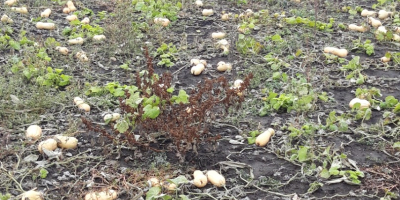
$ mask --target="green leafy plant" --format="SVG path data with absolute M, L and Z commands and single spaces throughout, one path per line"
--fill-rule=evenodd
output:
M 332 18 L 330 18 L 329 23 L 320 22 L 320 21 L 311 20 L 307 18 L 297 17 L 291 17 L 289 18 L 285 18 L 285 22 L 288 24 L 292 25 L 301 24 L 305 25 L 309 27 L 315 27 L 319 30 L 327 31 L 330 32 L 334 30 L 332 28 L 334 24 L 334 19 Z
M 7 200 L 11 199 L 11 194 L 7 193 L 4 194 L 0 193 L 0 200 Z
M 48 86 L 60 87 L 66 86 L 70 84 L 70 79 L 73 77 L 63 74 L 62 75 L 63 69 L 58 69 L 56 68 L 54 69 L 50 67 L 47 67 L 47 73 L 43 76 L 39 76 L 36 78 L 36 82 L 41 85 Z
M 244 34 L 239 34 L 238 41 L 237 39 L 236 46 L 237 51 L 242 54 L 247 54 L 251 53 L 252 54 L 257 54 L 262 50 L 263 46 L 261 43 L 257 42 L 254 38 L 249 36 L 245 36 Z
M 283 67 L 290 67 L 290 64 L 285 62 L 285 61 L 282 60 L 277 57 L 274 57 L 272 53 L 270 53 L 265 56 L 264 55 L 264 59 L 268 62 L 267 63 L 271 68 L 272 70 L 277 71 L 275 70 L 280 70 L 282 66 Z
M 177 60 L 177 59 L 174 55 L 178 52 L 177 48 L 171 42 L 170 44 L 162 43 L 162 44 L 157 50 L 157 54 L 161 59 L 162 60 L 158 62 L 157 65 L 163 65 L 169 67 L 173 66 L 175 64 L 172 62 Z
M 254 144 L 257 136 L 260 134 L 261 134 L 261 132 L 257 130 L 253 131 L 250 131 L 249 133 L 250 137 L 248 139 L 248 144 Z
M 181 1 L 174 0 L 168 1 L 145 0 L 133 0 L 132 3 L 136 11 L 140 11 L 142 15 L 148 19 L 152 19 L 156 17 L 165 17 L 172 21 L 174 21 L 177 19 L 177 15 L 178 11 L 182 8 L 182 4 Z
M 346 79 L 355 79 L 355 82 L 358 84 L 363 84 L 365 81 L 365 76 L 360 72 L 364 69 L 363 68 L 360 62 L 360 58 L 359 56 L 355 56 L 347 65 L 343 65 L 340 69 L 343 71 L 347 71 L 351 72 L 346 76 Z
M 353 43 L 354 45 L 353 50 L 358 50 L 365 51 L 368 56 L 369 54 L 369 56 L 373 54 L 374 54 L 374 44 L 373 44 L 370 42 L 372 41 L 367 39 L 364 43 L 362 43 L 359 38 L 358 40 L 354 40 Z

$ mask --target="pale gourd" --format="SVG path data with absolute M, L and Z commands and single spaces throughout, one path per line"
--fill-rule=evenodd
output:
M 221 20 L 224 21 L 228 21 L 230 19 L 230 15 L 227 13 L 221 15 Z
M 18 0 L 8 0 L 3 3 L 6 5 L 11 6 L 15 4 L 15 2 L 16 4 Z
M 56 139 L 58 146 L 59 147 L 65 149 L 72 149 L 76 148 L 78 143 L 78 139 L 74 137 L 70 137 L 66 136 L 57 135 L 53 137 Z
M 38 29 L 51 30 L 55 29 L 55 27 L 56 27 L 54 23 L 47 23 L 41 22 L 37 22 L 36 26 Z
M 387 31 L 385 27 L 384 26 L 380 26 L 380 28 L 379 26 L 375 33 L 376 34 L 381 33 L 385 33 L 383 34 L 387 33 Z
M 212 38 L 215 39 L 221 39 L 225 37 L 226 35 L 226 33 L 220 32 L 215 32 L 213 33 L 212 34 Z
M 74 97 L 73 102 L 74 100 L 74 104 L 78 106 L 79 104 L 84 103 L 84 100 L 82 98 L 78 97 Z
M 90 19 L 87 17 L 86 17 L 80 22 L 83 24 L 89 24 L 90 23 Z
M 371 106 L 370 102 L 364 99 L 356 98 L 355 98 L 351 100 L 349 104 L 349 107 L 352 108 L 353 108 L 353 107 L 356 103 L 360 103 L 360 109 L 369 108 Z
M 106 38 L 106 36 L 104 35 L 94 35 L 93 38 L 94 41 L 99 41 L 107 39 Z
M 64 8 L 63 9 L 63 13 L 68 14 L 72 11 L 67 7 L 66 7 Z
M 43 149 L 45 149 L 50 151 L 54 151 L 57 147 L 57 141 L 55 139 L 49 138 L 51 139 L 48 139 L 39 143 L 38 148 L 39 152 L 42 153 L 43 153 Z
M 117 192 L 115 190 L 109 189 L 108 191 L 94 192 L 90 192 L 85 195 L 85 200 L 112 200 L 117 199 Z
M 70 54 L 69 53 L 69 51 L 67 47 L 62 47 L 58 46 L 57 48 L 56 46 L 56 50 L 58 50 L 61 54 L 66 55 Z
M 160 186 L 160 182 L 158 178 L 154 177 L 153 177 L 149 179 L 148 182 L 151 187 L 156 187 Z
M 111 114 L 106 114 L 104 117 L 104 121 L 109 121 L 113 122 L 119 119 L 121 116 L 119 113 L 113 113 Z
M 69 8 L 70 12 L 73 12 L 77 10 L 77 9 L 72 1 L 69 1 L 66 3 L 68 8 Z
M 41 13 L 41 17 L 44 18 L 48 18 L 49 17 L 51 13 L 51 9 L 48 8 L 46 9 L 42 12 Z
M 378 13 L 378 18 L 383 20 L 387 18 L 393 14 L 393 12 L 388 12 L 384 10 L 380 10 Z
M 367 28 L 363 26 L 359 26 L 354 24 L 349 24 L 348 29 L 351 30 L 357 31 L 360 32 L 366 32 L 368 29 Z
M 369 17 L 368 19 L 368 23 L 374 27 L 376 28 L 383 25 L 382 24 L 379 20 L 378 20 L 372 17 Z
M 255 141 L 255 144 L 258 146 L 262 147 L 266 146 L 266 145 L 270 140 L 270 139 L 275 133 L 275 131 L 271 128 L 268 129 L 268 130 L 262 133 L 258 136 L 257 137 Z
M 196 65 L 191 68 L 191 74 L 195 75 L 199 75 L 203 72 L 205 68 L 204 64 L 200 63 Z
M 155 24 L 162 25 L 163 27 L 167 27 L 169 25 L 170 21 L 169 19 L 165 18 L 155 18 L 154 21 Z
M 1 22 L 7 23 L 11 23 L 9 24 L 13 23 L 13 20 L 6 15 L 4 13 L 1 18 Z
M 383 57 L 381 57 L 380 60 L 385 63 L 390 61 L 390 58 L 385 56 Z
M 85 112 L 89 112 L 90 110 L 90 106 L 88 104 L 84 103 L 80 104 L 78 106 L 79 109 L 85 111 Z
M 81 51 L 76 53 L 76 58 L 77 58 L 82 62 L 88 62 L 89 60 L 85 52 Z
M 214 13 L 213 9 L 205 9 L 202 11 L 202 15 L 205 16 L 210 16 L 214 14 Z
M 42 135 L 42 130 L 40 126 L 36 125 L 32 125 L 28 127 L 26 131 L 26 137 L 32 139 L 36 140 L 40 138 Z
M 232 70 L 232 65 L 230 63 L 226 63 L 222 61 L 221 61 L 219 62 L 218 62 L 217 66 L 217 70 L 221 72 L 224 72 L 228 70 L 228 71 Z
M 370 11 L 366 9 L 364 9 L 363 11 L 362 9 L 361 16 L 366 17 L 371 16 L 375 16 L 377 13 L 374 11 Z
M 77 20 L 78 19 L 77 15 L 69 15 L 65 18 L 69 21 Z
M 201 7 L 203 6 L 203 2 L 200 0 L 196 0 L 195 3 L 196 6 Z
M 223 40 L 219 40 L 216 44 L 218 45 L 216 46 L 222 49 L 224 54 L 228 54 L 229 52 L 229 42 L 225 39 L 221 39 Z
M 68 40 L 68 44 L 73 45 L 79 44 L 83 44 L 84 41 L 83 38 L 79 37 L 77 38 Z
M 22 195 L 21 200 L 44 200 L 44 197 L 42 193 L 40 192 L 35 191 L 33 190 L 29 190 L 31 191 L 24 192 Z
M 240 88 L 243 83 L 244 83 L 243 80 L 239 79 L 237 79 L 236 81 L 235 79 L 233 86 L 234 84 L 234 88 Z
M 393 40 L 399 42 L 400 42 L 400 36 L 397 34 L 393 34 Z
M 206 175 L 209 182 L 213 184 L 214 186 L 219 187 L 223 187 L 226 183 L 225 178 L 220 174 L 216 171 L 214 170 L 209 170 Z
M 27 8 L 25 7 L 12 7 L 11 10 L 22 14 L 27 14 L 28 12 Z
M 206 186 L 206 185 L 208 181 L 207 177 L 199 170 L 195 170 L 193 174 L 194 180 L 193 179 L 193 184 L 197 187 L 201 188 L 205 186 Z
M 400 27 L 397 27 L 394 29 L 396 33 L 400 33 Z
M 346 57 L 348 55 L 348 51 L 345 49 L 339 49 L 335 47 L 325 47 L 324 50 L 325 53 L 330 53 L 340 57 Z

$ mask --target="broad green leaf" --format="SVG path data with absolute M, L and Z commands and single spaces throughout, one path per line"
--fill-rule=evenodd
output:
M 179 195 L 180 199 L 183 200 L 190 200 L 190 198 L 185 195 Z
M 299 162 L 303 162 L 307 160 L 308 160 L 308 151 L 309 147 L 302 146 L 298 151 L 298 158 Z
M 393 148 L 400 148 L 400 142 L 396 142 L 393 144 Z
M 150 188 L 148 192 L 146 194 L 146 200 L 152 200 L 156 199 L 156 198 L 161 191 L 161 188 L 159 187 L 153 187 L 151 188 Z
M 186 179 L 186 177 L 182 175 L 180 176 L 179 176 L 173 179 L 168 179 L 168 182 L 173 183 L 178 186 L 178 185 L 190 182 Z
M 160 114 L 160 110 L 158 106 L 147 105 L 143 108 L 144 112 L 144 113 L 142 117 L 145 119 L 147 118 L 154 119 Z
M 118 130 L 120 133 L 124 133 L 125 132 L 129 129 L 129 125 L 127 121 L 125 120 L 119 120 L 114 126 L 114 128 Z

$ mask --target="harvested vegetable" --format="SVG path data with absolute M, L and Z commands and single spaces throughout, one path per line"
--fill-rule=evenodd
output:
M 230 18 L 231 14 L 229 13 L 223 13 L 221 16 L 221 20 L 224 21 L 228 21 Z
M 56 49 L 57 50 L 62 54 L 64 55 L 68 55 L 69 51 L 68 48 L 64 47 L 57 46 Z
M 191 74 L 195 75 L 199 75 L 203 72 L 205 68 L 204 64 L 200 63 L 196 65 L 191 68 Z
M 208 181 L 206 176 L 199 170 L 195 170 L 193 174 L 194 180 L 193 179 L 193 184 L 197 187 L 201 188 L 205 186 L 206 185 Z
M 356 103 L 360 103 L 360 109 L 367 108 L 369 108 L 371 106 L 370 102 L 364 99 L 355 98 L 351 100 L 349 104 L 349 107 L 352 108 L 353 108 L 353 107 Z
M 6 5 L 11 6 L 15 4 L 15 2 L 16 4 L 18 0 L 8 0 L 3 3 Z
M 257 137 L 255 143 L 256 145 L 261 147 L 266 146 L 266 145 L 269 141 L 271 137 L 275 134 L 275 131 L 271 128 L 268 129 L 268 130 L 262 133 L 258 136 Z
M 89 60 L 85 52 L 83 51 L 78 52 L 76 54 L 76 58 L 77 58 L 82 62 L 88 62 Z
M 95 192 L 95 191 L 87 193 L 85 196 L 85 200 L 113 200 L 117 198 L 117 192 L 114 190 L 110 189 L 107 191 Z
M 214 186 L 219 187 L 220 187 L 224 186 L 226 182 L 225 183 L 225 178 L 220 174 L 216 171 L 214 170 L 209 170 L 206 175 L 209 182 L 211 182 Z
M 200 64 L 200 63 L 204 65 L 205 67 L 207 65 L 207 61 L 206 60 L 198 59 L 191 59 L 190 63 L 192 66 L 195 65 Z
M 158 178 L 154 177 L 153 177 L 149 179 L 148 182 L 150 185 L 150 187 L 156 187 L 160 186 L 160 182 Z
M 11 7 L 11 10 L 22 14 L 27 14 L 28 12 L 27 8 L 25 7 Z
M 8 23 L 13 23 L 13 20 L 6 15 L 4 13 L 1 18 L 1 22 Z
M 42 130 L 40 126 L 36 125 L 32 125 L 28 127 L 26 131 L 26 137 L 29 138 L 36 140 L 40 138 L 42 135 Z
M 44 18 L 48 18 L 51 13 L 51 9 L 48 8 L 46 9 L 42 12 L 41 13 L 41 17 Z
M 80 104 L 84 103 L 84 100 L 82 98 L 78 97 L 74 97 L 74 100 L 73 100 L 76 106 L 77 105 L 78 106 Z
M 205 9 L 202 11 L 202 15 L 205 16 L 210 16 L 214 14 L 214 13 L 213 9 Z
M 387 18 L 393 14 L 393 12 L 388 12 L 384 10 L 380 10 L 378 13 L 378 18 L 383 20 Z
M 111 114 L 106 114 L 104 117 L 104 121 L 110 121 L 112 122 L 117 120 L 122 116 L 118 113 L 113 113 Z
M 89 112 L 90 110 L 90 106 L 89 105 L 85 103 L 82 103 L 78 105 L 78 107 L 81 111 L 82 110 L 86 112 Z
M 57 141 L 55 139 L 49 138 L 51 139 L 48 139 L 39 143 L 38 148 L 39 152 L 42 153 L 43 153 L 43 149 L 45 149 L 50 151 L 54 151 L 57 147 Z
M 345 49 L 339 49 L 335 47 L 325 47 L 324 50 L 325 53 L 330 53 L 340 57 L 346 57 L 348 53 L 349 52 Z
M 31 191 L 24 192 L 22 195 L 21 200 L 44 200 L 44 197 L 42 193 L 40 192 L 35 191 L 33 190 L 29 190 Z
M 65 18 L 69 21 L 77 20 L 78 19 L 77 15 L 69 15 Z
M 65 136 L 57 135 L 53 137 L 56 139 L 58 146 L 59 147 L 65 149 L 73 149 L 77 147 L 78 141 L 77 139 L 78 138 Z
M 41 22 L 37 22 L 36 26 L 38 29 L 51 30 L 55 29 L 55 24 L 53 23 L 47 23 Z
M 379 26 L 375 33 L 376 34 L 381 33 L 379 32 L 383 33 L 387 33 L 387 31 L 385 27 L 384 26 L 380 26 L 380 28 Z
M 390 61 L 390 58 L 385 56 L 383 57 L 381 57 L 380 60 L 385 63 Z
M 66 7 L 64 8 L 63 9 L 63 13 L 68 14 L 72 11 L 67 7 Z
M 71 1 L 67 1 L 67 3 L 66 4 L 70 11 L 71 12 L 73 12 L 77 10 L 73 2 Z
M 201 7 L 203 6 L 203 2 L 200 0 L 196 0 L 195 3 L 196 6 Z
M 155 18 L 154 21 L 155 24 L 162 25 L 164 27 L 168 26 L 170 22 L 170 20 L 166 18 Z
M 379 20 L 378 20 L 372 17 L 369 17 L 368 19 L 368 23 L 374 27 L 376 28 L 383 25 L 382 24 Z
M 213 33 L 212 34 L 212 38 L 215 39 L 221 39 L 225 37 L 226 35 L 226 33 L 220 32 L 215 32 Z
M 366 9 L 363 9 L 361 13 L 361 16 L 366 17 L 370 16 L 374 16 L 378 13 L 374 11 L 370 11 Z
M 368 29 L 366 27 L 362 26 L 358 26 L 354 24 L 349 24 L 348 28 L 350 29 L 348 30 L 352 30 L 360 32 L 366 32 Z
M 90 19 L 87 17 L 86 17 L 80 22 L 83 24 L 89 24 L 90 23 Z
M 229 72 L 232 68 L 232 65 L 230 63 L 226 63 L 223 61 L 219 61 L 221 62 L 218 62 L 217 66 L 217 70 L 223 72 L 229 70 Z
M 83 38 L 79 37 L 77 38 L 68 40 L 68 44 L 72 45 L 79 44 L 83 44 L 84 41 Z
M 106 39 L 106 36 L 104 35 L 94 35 L 93 38 L 93 40 L 98 41 L 100 41 Z
M 229 52 L 229 42 L 225 39 L 221 39 L 223 40 L 220 40 L 216 43 L 219 48 L 223 49 L 223 53 L 226 54 L 230 53 Z

